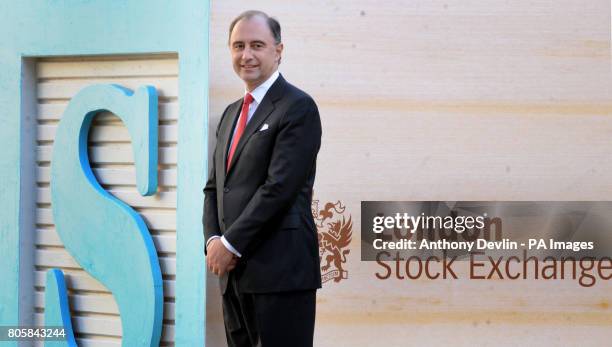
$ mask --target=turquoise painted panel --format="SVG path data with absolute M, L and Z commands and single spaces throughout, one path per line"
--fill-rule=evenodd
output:
M 59 269 L 52 269 L 47 271 L 46 275 L 45 298 L 45 326 L 50 326 L 63 327 L 66 341 L 54 341 L 48 340 L 44 342 L 45 347 L 76 347 L 77 345 L 75 340 L 70 317 L 69 305 L 66 286 L 63 274 Z
M 20 165 L 19 129 L 20 121 L 18 117 L 19 105 L 14 102 L 10 103 L 10 97 L 5 94 L 13 94 L 16 99 L 19 93 L 6 93 L 8 84 L 14 89 L 18 91 L 20 68 L 21 61 L 17 59 L 10 60 L 4 55 L 0 55 L 0 83 L 0 99 L 0 145 L 3 149 L 0 153 L 0 205 L 4 207 L 0 209 L 0 253 L 3 257 L 0 269 L 0 325 L 17 325 L 21 320 L 19 313 L 19 279 L 20 275 L 19 258 L 20 236 L 19 232 L 20 176 Z M 4 75 L 5 70 L 13 70 L 9 76 Z
M 103 189 L 92 172 L 88 157 L 88 136 L 90 127 L 95 115 L 103 111 L 112 112 L 122 120 L 130 133 L 137 175 L 137 186 L 141 195 L 153 195 L 157 188 L 157 127 L 158 119 L 156 89 L 149 86 L 139 88 L 135 93 L 116 85 L 92 85 L 83 89 L 71 99 L 58 125 L 54 141 L 50 184 L 53 215 L 56 229 L 66 249 L 84 269 L 111 291 L 119 307 L 123 333 L 122 346 L 158 346 L 161 334 L 163 301 L 163 285 L 157 253 L 148 229 L 141 216 L 130 207 Z
M 33 169 L 21 166 L 20 152 L 29 148 L 21 148 L 22 119 L 33 115 L 23 113 L 22 102 L 28 102 L 21 94 L 22 72 L 22 57 L 91 55 L 140 54 L 177 52 L 179 57 L 179 109 L 177 211 L 177 253 L 175 319 L 175 346 L 203 346 L 205 339 L 205 271 L 203 249 L 202 211 L 203 197 L 202 190 L 206 177 L 208 118 L 208 44 L 209 0 L 168 1 L 164 0 L 102 1 L 14 0 L 0 2 L 0 32 L 5 33 L 0 48 L 0 149 L 0 205 L 0 251 L 4 262 L 0 270 L 0 325 L 15 325 L 28 319 L 19 315 L 20 298 L 33 293 L 33 288 L 20 286 L 19 273 L 30 269 L 21 269 L 19 262 L 20 246 L 23 242 L 19 222 L 21 171 Z

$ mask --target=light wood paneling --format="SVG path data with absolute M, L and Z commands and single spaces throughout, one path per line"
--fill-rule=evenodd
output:
M 346 266 L 350 278 L 339 283 L 328 282 L 318 293 L 316 346 L 403 346 L 476 345 L 480 346 L 607 345 L 612 337 L 611 284 L 607 282 L 583 289 L 574 281 L 381 281 L 373 277 L 379 266 L 360 261 L 360 200 L 612 200 L 612 89 L 610 49 L 610 1 L 548 0 L 524 1 L 344 1 L 284 2 L 269 0 L 256 3 L 244 1 L 213 1 L 211 12 L 211 145 L 214 145 L 214 129 L 225 106 L 240 97 L 244 87 L 232 69 L 227 42 L 229 22 L 243 10 L 258 8 L 280 19 L 285 47 L 280 70 L 287 80 L 311 94 L 319 106 L 323 124 L 323 143 L 318 159 L 315 198 L 323 202 L 341 200 L 353 218 L 353 241 Z M 210 346 L 224 346 L 225 341 L 216 280 L 209 276 L 207 335 Z
M 115 114 L 105 113 L 96 116 L 89 136 L 89 147 L 90 163 L 98 180 L 105 189 L 134 208 L 144 219 L 150 231 L 158 253 L 164 282 L 164 321 L 161 345 L 168 346 L 174 345 L 174 283 L 176 271 L 176 207 L 178 100 L 178 62 L 176 56 L 156 56 L 147 56 L 42 59 L 37 63 L 38 85 L 37 169 L 37 188 L 35 272 L 35 323 L 42 324 L 44 315 L 44 301 L 45 271 L 50 268 L 61 268 L 66 276 L 74 328 L 79 346 L 113 347 L 121 345 L 121 324 L 118 308 L 110 292 L 83 270 L 63 247 L 54 227 L 49 184 L 53 142 L 57 125 L 71 97 L 82 88 L 93 83 L 115 83 L 133 89 L 146 84 L 156 87 L 159 95 L 159 189 L 158 194 L 148 197 L 141 196 L 136 189 L 136 180 L 131 144 L 127 129 Z

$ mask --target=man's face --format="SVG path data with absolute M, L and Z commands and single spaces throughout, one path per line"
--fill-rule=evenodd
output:
M 264 81 L 268 79 L 277 68 L 280 60 L 283 47 L 282 43 L 276 44 L 271 31 L 268 26 L 266 19 L 260 16 L 255 16 L 248 19 L 243 19 L 236 23 L 231 33 L 229 45 L 232 56 L 233 67 L 238 76 L 246 83 L 247 90 L 251 91 Z

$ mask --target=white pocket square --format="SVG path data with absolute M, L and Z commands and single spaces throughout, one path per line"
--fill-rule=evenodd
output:
M 266 123 L 258 130 L 260 131 L 264 131 L 268 129 L 269 127 L 267 123 Z

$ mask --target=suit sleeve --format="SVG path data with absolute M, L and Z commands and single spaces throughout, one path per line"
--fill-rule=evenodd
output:
M 259 187 L 241 214 L 232 225 L 223 235 L 232 246 L 245 257 L 248 253 L 255 241 L 262 238 L 267 231 L 264 227 L 268 221 L 288 207 L 295 199 L 314 168 L 317 154 L 320 147 L 322 130 L 319 114 L 316 104 L 310 97 L 306 96 L 295 102 L 289 109 L 281 121 L 271 158 L 265 183 Z
M 203 190 L 204 195 L 203 213 L 202 220 L 204 231 L 204 243 L 205 245 L 204 250 L 206 255 L 206 245 L 208 240 L 213 236 L 221 236 L 220 228 L 218 218 L 217 202 L 216 183 L 216 153 L 218 145 L 217 144 L 213 153 L 207 181 Z M 229 105 L 224 112 L 222 117 L 217 127 L 216 134 L 216 139 L 218 139 L 219 128 L 228 109 L 229 109 Z

